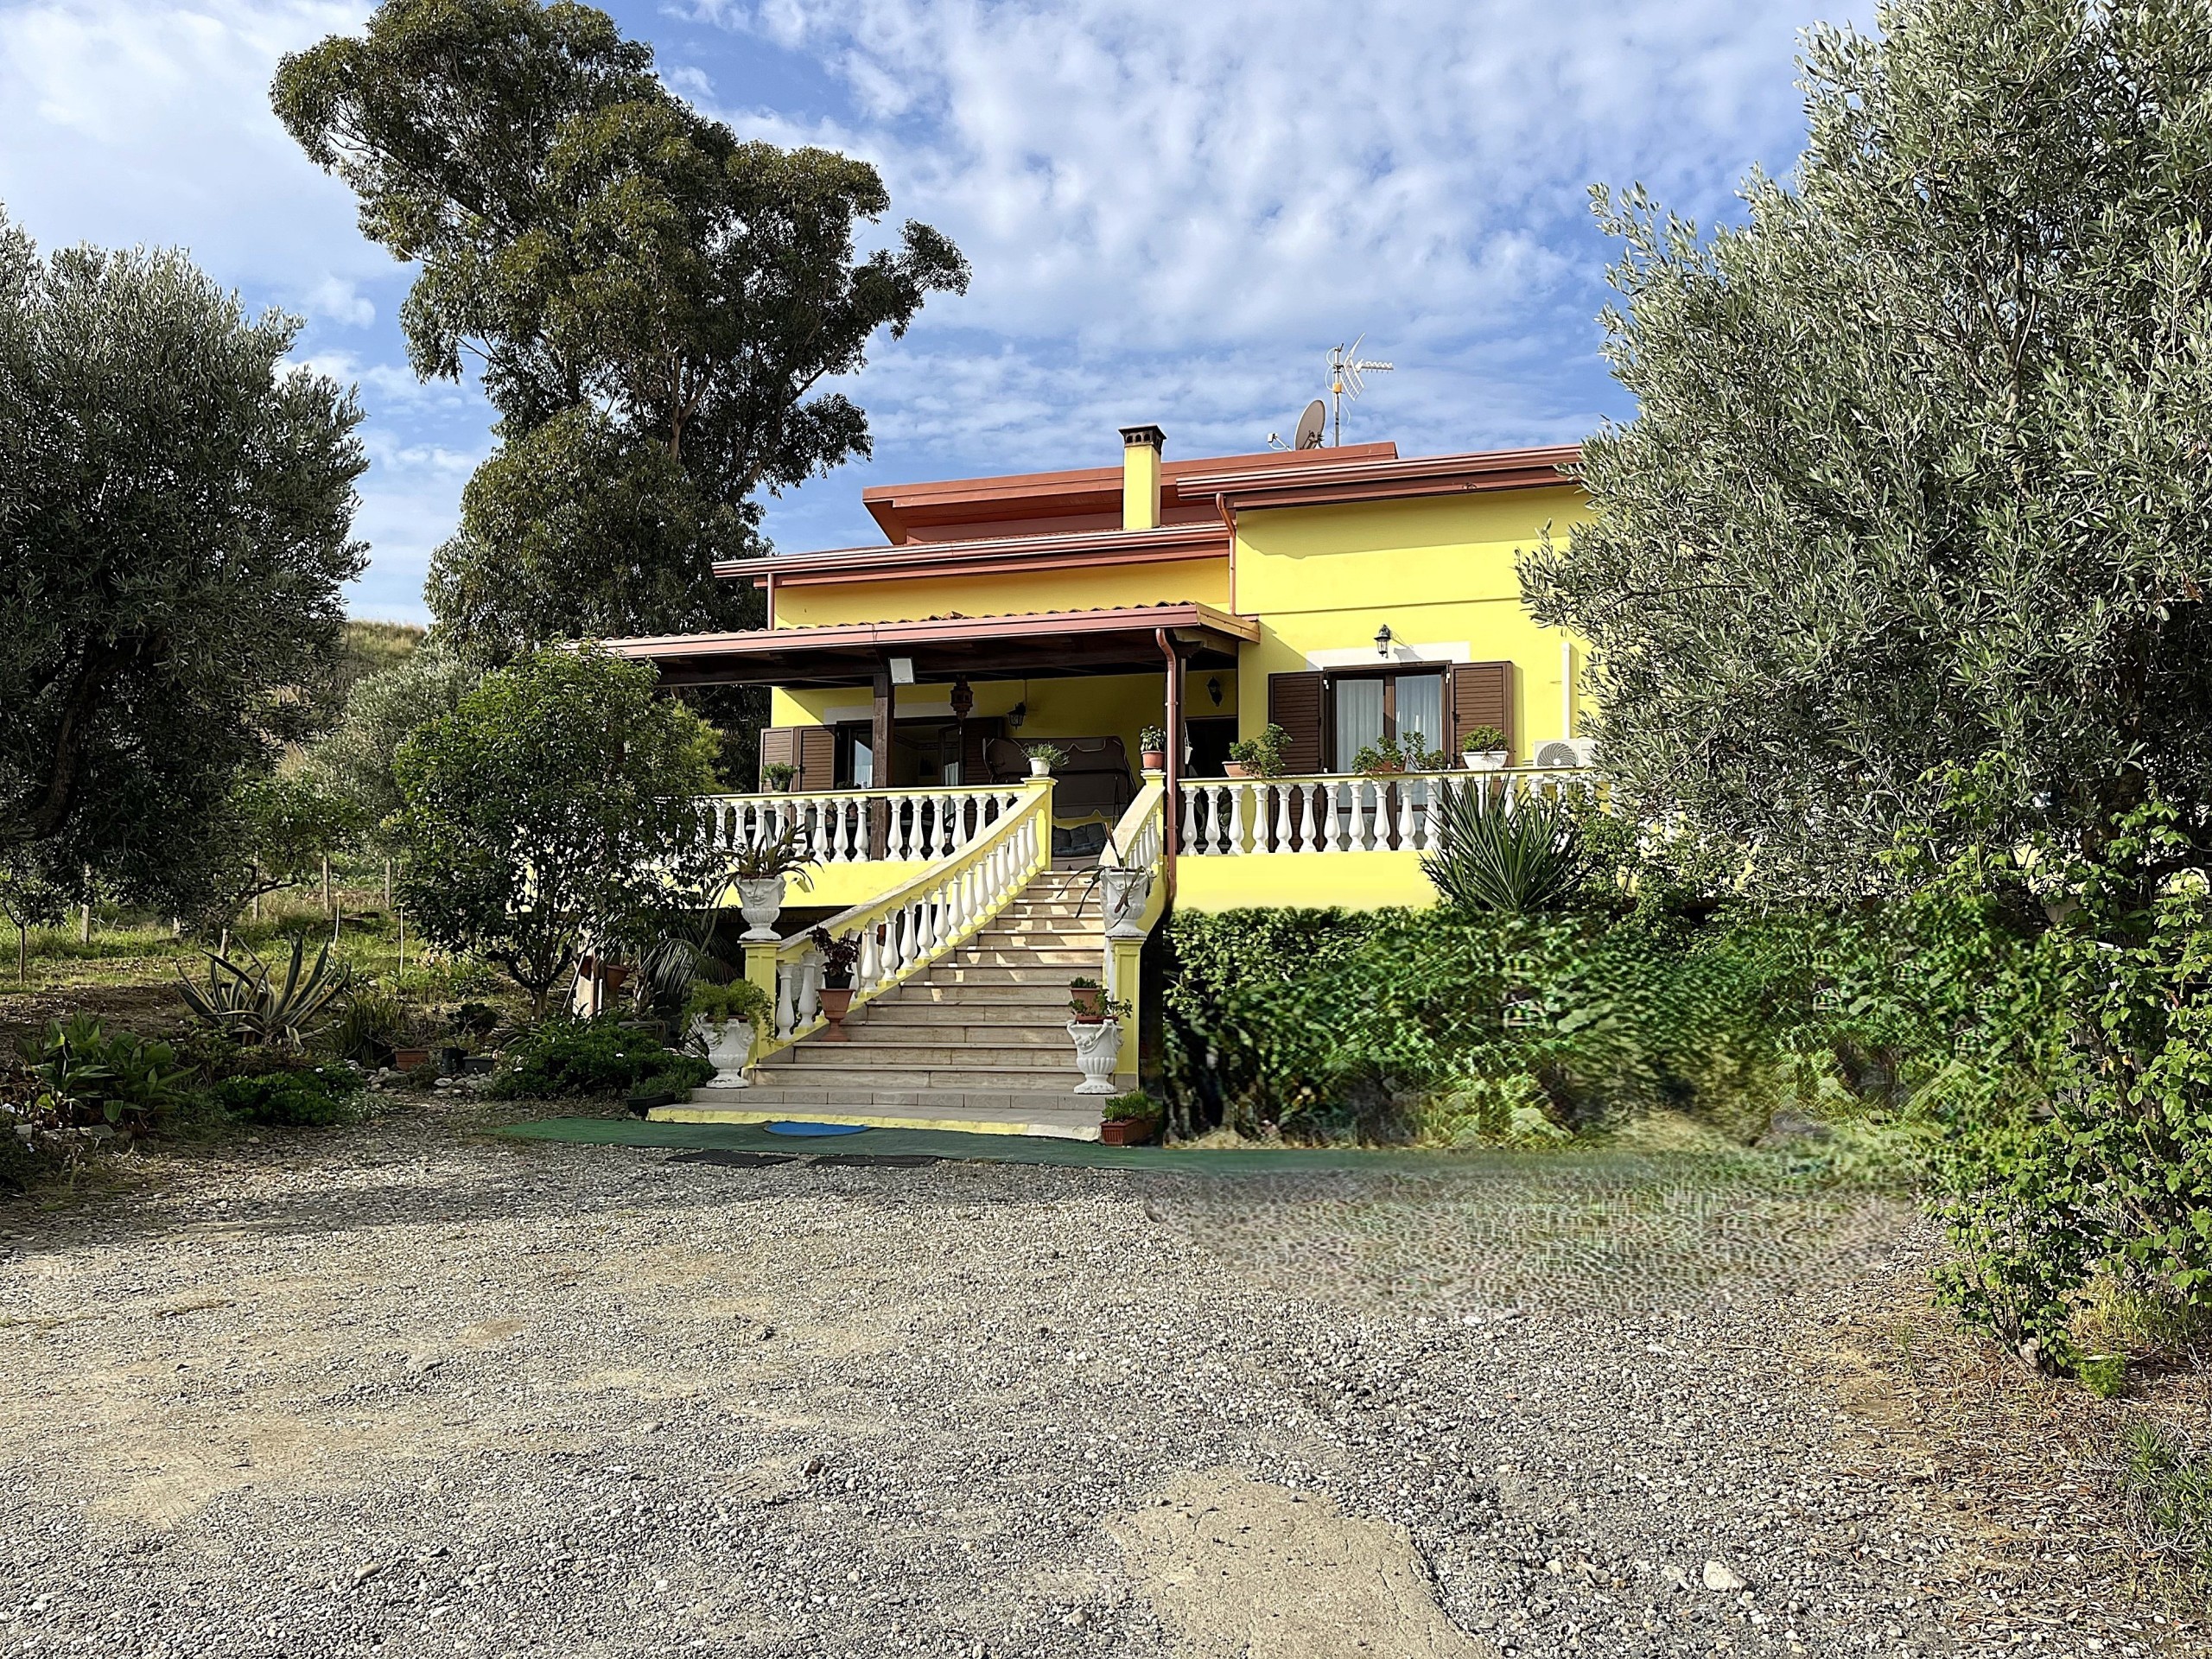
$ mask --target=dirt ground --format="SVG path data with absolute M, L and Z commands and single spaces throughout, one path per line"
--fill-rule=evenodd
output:
M 1510 1160 L 1428 1178 L 1354 1173 L 1262 1181 L 868 1158 L 864 1138 L 788 1162 L 490 1139 L 469 1105 L 401 1109 L 359 1128 L 159 1160 L 107 1194 L 0 1211 L 0 1643 L 10 1654 L 504 1654 L 1342 1656 L 2193 1652 L 2199 1635 L 2125 1568 L 2090 1479 L 2053 1501 L 1996 1416 L 1938 1410 L 1897 1332 L 1923 1329 L 1924 1230 L 1893 1202 L 1799 1200 L 1658 1160 Z

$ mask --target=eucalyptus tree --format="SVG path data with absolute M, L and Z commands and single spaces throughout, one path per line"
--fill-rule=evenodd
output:
M 1810 142 L 1789 179 L 1749 178 L 1743 222 L 1706 235 L 1636 191 L 1596 196 L 1601 222 L 1624 243 L 1605 350 L 1638 412 L 1585 446 L 1592 518 L 1522 560 L 1535 615 L 1589 639 L 1606 760 L 1629 792 L 1725 840 L 1753 845 L 1767 880 L 1799 889 L 1860 890 L 1899 826 L 1941 821 L 1945 772 L 1976 766 L 1999 783 L 1980 832 L 1999 848 L 2052 830 L 2094 855 L 2129 810 L 2152 795 L 2184 804 L 2174 861 L 2202 861 L 2212 786 L 2212 493 L 2203 488 L 2212 422 L 2212 0 L 1892 0 L 1873 35 L 1815 29 L 1802 60 Z
M 341 586 L 361 570 L 365 550 L 351 536 L 355 481 L 365 467 L 353 397 L 325 377 L 285 364 L 299 324 L 273 311 L 255 319 L 180 253 L 65 249 L 41 261 L 27 235 L 0 217 L 0 881 L 79 893 L 88 869 L 103 890 L 188 913 L 219 876 L 211 837 L 237 782 L 270 766 L 299 688 L 321 679 L 342 624 Z
M 651 52 L 590 6 L 525 0 L 385 0 L 359 37 L 334 37 L 282 61 L 273 94 L 278 116 L 311 157 L 355 190 L 363 232 L 421 270 L 401 312 L 414 368 L 422 377 L 458 379 L 473 361 L 499 414 L 503 449 L 471 484 L 460 533 L 438 553 L 430 591 L 442 630 L 493 658 L 524 641 L 594 632 L 647 632 L 750 620 L 751 588 L 717 585 L 712 562 L 759 551 L 756 493 L 792 486 L 870 448 L 863 411 L 825 383 L 858 370 L 878 329 L 900 335 L 931 292 L 964 289 L 968 268 L 952 244 L 929 226 L 908 220 L 891 245 L 859 257 L 855 232 L 888 211 L 890 198 L 873 166 L 824 149 L 747 143 L 671 95 L 653 74 Z

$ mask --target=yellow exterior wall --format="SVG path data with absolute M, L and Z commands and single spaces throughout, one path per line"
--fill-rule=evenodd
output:
M 1419 852 L 1376 851 L 1325 854 L 1288 853 L 1185 857 L 1176 861 L 1175 907 L 1209 912 L 1256 907 L 1336 907 L 1364 910 L 1398 906 L 1425 908 L 1436 903 L 1436 892 L 1422 870 Z
M 1515 663 L 1513 753 L 1524 764 L 1537 743 L 1561 736 L 1561 634 L 1537 626 L 1522 606 L 1515 564 L 1516 551 L 1535 545 L 1547 524 L 1559 537 L 1587 513 L 1581 491 L 1567 486 L 1311 508 L 1287 508 L 1242 513 L 1236 524 L 1236 609 L 1261 622 L 1261 639 L 1240 656 L 1242 735 L 1255 735 L 1266 722 L 1268 675 L 1306 669 L 1308 652 L 1362 649 L 1378 664 L 1372 639 L 1386 623 L 1401 645 L 1466 645 L 1469 660 Z M 1577 730 L 1585 710 L 1577 654 Z
M 1114 565 L 1094 565 L 1066 570 L 1009 570 L 1003 575 L 820 583 L 777 588 L 774 626 L 784 627 L 841 623 L 916 620 L 957 613 L 971 617 L 1195 601 L 1227 608 L 1230 586 L 1227 561 L 1218 558 Z

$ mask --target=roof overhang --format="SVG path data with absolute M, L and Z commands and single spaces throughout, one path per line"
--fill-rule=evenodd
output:
M 1580 465 L 1580 446 L 1569 444 L 1443 456 L 1363 460 L 1309 466 L 1292 474 L 1255 469 L 1228 468 L 1186 475 L 1179 482 L 1185 498 L 1202 493 L 1213 495 L 1235 512 L 1543 487 L 1579 488 L 1580 484 L 1567 470 Z
M 1167 563 L 1227 557 L 1230 540 L 1225 526 L 1217 521 L 1137 531 L 1116 530 L 840 550 L 766 558 L 716 562 L 716 576 L 791 586 L 1001 573 L 1010 566 L 1030 569 L 1077 569 L 1098 564 Z
M 607 640 L 604 648 L 620 656 L 655 664 L 666 687 L 770 683 L 791 688 L 869 685 L 893 657 L 912 660 L 916 682 L 1054 677 L 1164 671 L 1160 634 L 1166 631 L 1193 666 L 1234 666 L 1238 648 L 1259 639 L 1257 621 L 1197 602 L 1115 608 L 854 624 Z

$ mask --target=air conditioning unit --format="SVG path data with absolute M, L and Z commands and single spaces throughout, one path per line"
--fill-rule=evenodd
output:
M 1597 765 L 1598 747 L 1597 740 L 1586 738 L 1567 738 L 1545 741 L 1538 745 L 1533 764 L 1538 768 L 1558 769 L 1587 768 Z

